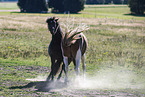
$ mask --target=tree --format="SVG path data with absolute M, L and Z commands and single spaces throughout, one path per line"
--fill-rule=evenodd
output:
M 48 0 L 48 4 L 49 8 L 52 8 L 52 12 L 64 12 L 64 7 L 63 0 Z
M 84 2 L 86 1 L 82 0 L 64 0 L 64 10 L 71 13 L 76 13 L 84 9 Z
M 86 0 L 86 4 L 98 4 L 98 1 L 96 0 Z
M 144 14 L 145 10 L 145 0 L 129 0 L 129 4 L 130 10 L 132 14 Z
M 121 4 L 123 2 L 120 0 L 112 0 L 114 4 Z
M 52 8 L 52 12 L 62 12 L 60 13 L 64 12 L 77 13 L 85 8 L 84 7 L 85 0 L 48 0 L 49 9 L 50 8 Z
M 18 0 L 18 3 L 17 4 L 20 9 L 21 12 L 25 12 L 26 8 L 25 9 L 26 0 Z
M 18 0 L 17 6 L 18 5 L 21 11 L 22 12 L 26 12 L 35 13 L 39 13 L 45 11 L 45 12 L 48 11 L 47 4 L 46 6 L 46 1 L 44 0 Z

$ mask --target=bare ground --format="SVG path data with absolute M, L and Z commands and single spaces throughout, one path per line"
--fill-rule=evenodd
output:
M 78 97 L 91 97 L 89 96 L 96 97 L 144 97 L 145 95 L 137 92 L 135 92 L 135 90 L 126 89 L 118 90 L 101 89 L 84 89 L 76 88 L 69 86 L 62 82 L 52 82 L 41 81 L 37 82 L 31 82 L 23 86 L 16 86 L 8 88 L 10 89 L 23 89 L 25 90 L 29 88 L 31 92 L 32 91 L 35 91 L 34 94 L 30 94 L 36 96 L 38 92 L 39 93 L 42 93 L 44 97 L 45 96 L 67 96 L 71 97 L 69 96 Z
M 10 80 L 4 81 L 3 82 L 1 85 L 3 84 L 4 85 L 5 83 L 5 87 L 9 89 L 9 91 L 11 94 L 15 91 L 15 95 L 30 96 L 44 96 L 42 97 L 49 96 L 62 96 L 67 97 L 65 96 L 80 97 L 115 97 L 144 97 L 145 95 L 143 92 L 145 90 L 139 89 L 124 88 L 120 89 L 112 89 L 105 87 L 107 88 L 102 88 L 98 87 L 94 88 L 94 86 L 91 90 L 91 88 L 87 88 L 79 87 L 79 83 L 78 86 L 76 83 L 74 86 L 74 83 L 70 81 L 68 84 L 67 84 L 62 81 L 53 81 L 55 82 L 50 81 L 46 82 L 44 78 L 40 79 L 44 81 L 38 81 L 37 80 L 37 78 L 33 78 L 35 79 L 29 79 L 29 82 L 21 82 L 15 83 L 15 82 Z M 11 68 L 15 68 L 17 70 L 24 72 L 23 70 L 27 71 L 26 72 L 30 71 L 29 72 L 34 71 L 38 73 L 38 74 L 46 72 L 48 72 L 48 68 L 44 67 L 39 67 L 41 66 L 35 67 L 28 66 L 30 67 L 21 66 L 15 67 L 17 66 Z M 5 91 L 5 89 L 1 89 L 0 91 L 6 92 Z M 30 92 L 28 93 L 22 93 L 25 91 Z M 1 68 L 1 70 L 5 70 L 3 69 Z M 17 90 L 20 92 L 16 92 Z M 39 77 L 38 79 L 39 80 Z M 97 82 L 96 83 L 97 85 Z

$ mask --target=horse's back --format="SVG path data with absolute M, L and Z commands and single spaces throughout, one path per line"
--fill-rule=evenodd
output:
M 87 39 L 83 33 L 79 34 L 81 35 L 81 38 L 76 40 L 75 43 L 74 42 L 71 46 L 67 47 L 64 47 L 65 51 L 64 49 L 64 55 L 66 55 L 66 56 L 75 58 L 76 54 L 79 49 L 81 49 L 81 52 L 83 56 L 86 51 L 88 43 L 87 44 Z

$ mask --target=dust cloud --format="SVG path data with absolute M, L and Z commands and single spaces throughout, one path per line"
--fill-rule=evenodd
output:
M 82 77 L 80 77 L 79 82 L 75 81 L 74 81 L 73 85 L 75 86 L 73 87 L 77 87 L 81 89 L 140 89 L 145 88 L 145 86 L 137 79 L 141 79 L 136 74 L 129 70 L 113 69 L 103 69 L 105 70 L 101 70 L 96 73 L 96 75 L 89 77 L 87 76 L 85 80 L 84 81 Z
M 46 76 L 40 75 L 35 78 L 28 78 L 25 80 L 32 81 L 46 81 L 47 76 L 45 75 Z
M 145 89 L 145 88 L 144 84 L 145 80 L 141 79 L 142 78 L 135 73 L 130 70 L 122 68 L 118 69 L 112 69 L 112 68 L 110 69 L 106 68 L 108 69 L 103 69 L 98 71 L 97 73 L 96 71 L 96 74 L 91 76 L 87 75 L 86 76 L 85 80 L 80 76 L 79 78 L 75 79 L 75 77 L 73 77 L 69 76 L 69 81 L 67 85 L 67 88 L 72 89 L 116 89 L 114 90 L 119 89 Z M 63 78 L 58 82 L 59 81 L 54 81 L 54 83 L 49 84 L 50 87 L 54 89 L 55 88 L 60 89 L 58 88 L 62 89 L 64 87 L 66 88 L 64 81 L 64 78 Z M 47 76 L 42 75 L 32 79 L 27 79 L 25 80 L 34 81 L 46 81 Z

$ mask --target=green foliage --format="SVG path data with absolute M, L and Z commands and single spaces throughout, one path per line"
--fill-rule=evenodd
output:
M 145 0 L 129 0 L 129 4 L 130 10 L 132 13 L 133 14 L 142 14 L 140 15 L 144 14 L 145 10 Z
M 46 4 L 46 0 L 18 0 L 18 3 L 17 3 L 22 13 L 23 12 L 36 13 L 44 12 L 45 10 L 45 12 L 48 11 L 47 5 Z
M 84 0 L 64 0 L 64 10 L 71 13 L 76 13 L 84 9 Z
M 64 12 L 64 7 L 63 0 L 48 0 L 48 4 L 49 8 L 52 8 L 52 12 Z
M 77 13 L 82 10 L 84 9 L 84 2 L 86 1 L 82 0 L 48 0 L 48 4 L 51 9 L 52 7 L 52 12 L 62 12 L 60 13 L 64 12 Z
M 18 0 L 18 3 L 17 4 L 21 11 L 21 12 L 25 12 L 26 7 L 25 9 L 26 0 Z

